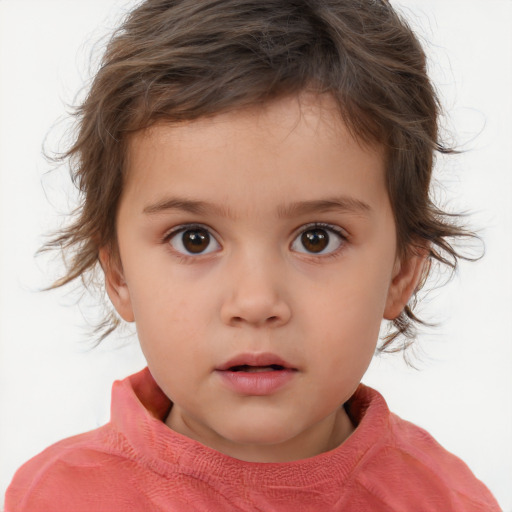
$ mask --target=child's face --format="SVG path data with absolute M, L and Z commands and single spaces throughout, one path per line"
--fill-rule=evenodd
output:
M 330 99 L 302 96 L 300 106 L 297 98 L 281 100 L 262 108 L 234 112 L 179 125 L 160 124 L 135 136 L 130 143 L 127 180 L 120 204 L 117 226 L 122 270 L 108 266 L 108 254 L 102 250 L 102 262 L 107 271 L 107 288 L 114 304 L 125 320 L 136 322 L 140 342 L 154 379 L 175 404 L 166 422 L 170 427 L 218 450 L 244 460 L 276 461 L 303 458 L 332 448 L 349 435 L 352 427 L 341 405 L 353 394 L 373 355 L 382 318 L 396 316 L 407 301 L 417 279 L 421 263 L 417 257 L 401 263 L 397 259 L 395 224 L 385 185 L 384 154 L 379 148 L 362 147 L 349 135 Z

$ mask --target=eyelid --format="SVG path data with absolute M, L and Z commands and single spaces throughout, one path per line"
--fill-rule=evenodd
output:
M 166 231 L 162 238 L 163 239 L 169 238 L 179 232 L 184 231 L 196 229 L 205 229 L 218 240 L 220 238 L 217 232 L 213 228 L 206 224 L 198 222 L 187 222 L 174 226 Z
M 184 252 L 178 250 L 170 243 L 173 238 L 183 232 L 197 230 L 206 230 L 210 236 L 210 239 L 214 241 L 220 249 L 222 247 L 218 239 L 219 237 L 214 230 L 205 224 L 197 223 L 185 223 L 174 227 L 167 231 L 162 238 L 162 243 L 167 244 L 172 251 L 182 257 L 187 258 L 189 257 L 194 259 L 203 256 L 205 256 L 218 251 L 218 249 L 211 250 L 194 254 L 186 251 Z
M 183 258 L 191 258 L 192 260 L 202 256 L 206 256 L 218 251 L 222 247 L 219 241 L 219 237 L 216 232 L 212 228 L 205 224 L 197 223 L 185 223 L 173 227 L 166 232 L 162 238 L 162 243 L 167 244 L 172 252 Z M 192 231 L 195 229 L 201 229 L 207 231 L 213 241 L 217 244 L 218 248 L 204 252 L 192 253 L 186 250 L 182 251 L 175 248 L 170 242 L 173 238 L 181 233 L 188 231 Z M 301 235 L 309 230 L 320 229 L 330 232 L 340 239 L 340 243 L 338 247 L 328 252 L 320 252 L 316 253 L 307 251 L 294 251 L 315 258 L 325 258 L 329 256 L 335 256 L 346 243 L 349 239 L 349 235 L 344 229 L 337 225 L 324 222 L 312 222 L 300 226 L 294 232 L 290 247 L 292 247 Z
M 335 224 L 331 224 L 326 222 L 310 222 L 312 223 L 303 224 L 298 228 L 294 230 L 293 238 L 295 239 L 297 236 L 305 231 L 312 229 L 323 229 L 334 232 L 342 238 L 348 240 L 349 238 L 349 234 L 346 230 Z
M 332 251 L 326 252 L 320 252 L 316 253 L 307 251 L 296 251 L 297 253 L 313 257 L 324 258 L 337 255 L 342 247 L 348 242 L 349 236 L 345 230 L 336 225 L 323 222 L 313 222 L 300 226 L 294 233 L 290 248 L 295 244 L 301 235 L 310 230 L 321 229 L 332 233 L 340 239 L 340 245 Z

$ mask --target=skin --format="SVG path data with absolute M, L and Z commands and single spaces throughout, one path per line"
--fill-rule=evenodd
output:
M 355 429 L 342 406 L 354 393 L 374 354 L 382 318 L 394 319 L 408 302 L 421 274 L 424 259 L 414 254 L 400 262 L 397 255 L 395 223 L 386 190 L 383 149 L 360 144 L 349 134 L 330 97 L 305 95 L 278 100 L 261 107 L 236 111 L 181 124 L 159 124 L 134 135 L 129 144 L 127 176 L 118 212 L 117 231 L 120 260 L 111 258 L 106 248 L 99 252 L 110 298 L 123 320 L 136 323 L 139 339 L 153 377 L 174 404 L 165 422 L 170 428 L 228 455 L 247 461 L 280 462 L 302 459 L 335 448 Z M 219 376 L 218 367 L 239 354 L 273 353 L 295 368 L 290 382 L 267 396 L 250 396 L 232 391 Z M 211 240 L 198 248 L 203 252 L 188 254 L 190 235 L 179 229 L 207 229 Z M 303 234 L 329 236 L 329 244 L 321 251 L 304 243 Z

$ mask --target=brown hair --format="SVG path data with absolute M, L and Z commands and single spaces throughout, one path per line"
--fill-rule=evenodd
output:
M 336 101 L 344 121 L 355 136 L 365 142 L 383 144 L 387 151 L 387 187 L 395 218 L 399 250 L 402 256 L 418 247 L 428 247 L 430 262 L 436 261 L 455 269 L 460 255 L 449 242 L 456 237 L 473 236 L 452 222 L 458 217 L 442 212 L 431 200 L 431 176 L 435 151 L 446 153 L 454 152 L 440 143 L 438 132 L 439 102 L 426 72 L 426 57 L 417 39 L 405 21 L 383 0 L 146 0 L 131 12 L 112 37 L 85 101 L 76 109 L 77 135 L 73 145 L 61 158 L 70 160 L 74 182 L 80 193 L 81 201 L 72 224 L 58 233 L 45 247 L 58 248 L 71 255 L 65 276 L 52 286 L 61 286 L 80 277 L 87 287 L 98 268 L 98 249 L 107 246 L 116 254 L 116 214 L 123 184 L 124 161 L 128 136 L 158 121 L 177 122 L 260 104 L 282 96 L 308 91 L 331 94 Z M 412 311 L 416 296 L 393 323 L 395 329 L 385 339 L 381 349 L 390 349 L 391 342 L 402 333 L 405 347 L 414 337 L 414 322 L 421 322 Z M 119 320 L 112 310 L 98 329 L 101 339 L 117 327 Z

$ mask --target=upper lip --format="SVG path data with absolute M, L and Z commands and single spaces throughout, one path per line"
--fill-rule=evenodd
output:
M 227 370 L 233 367 L 246 365 L 247 366 L 264 367 L 273 365 L 277 365 L 289 369 L 296 369 L 289 363 L 277 355 L 270 353 L 244 353 L 236 356 L 216 368 L 216 370 L 223 371 Z

